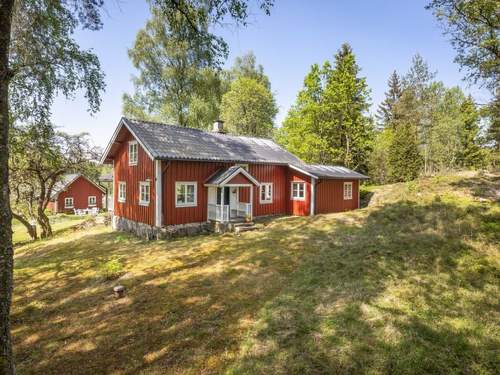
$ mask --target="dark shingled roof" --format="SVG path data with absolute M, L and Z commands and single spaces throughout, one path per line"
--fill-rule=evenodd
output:
M 319 165 L 306 165 L 305 168 L 306 171 L 318 177 L 338 179 L 350 179 L 348 178 L 357 179 L 368 179 L 369 177 L 362 174 L 341 166 Z
M 124 122 L 143 145 L 155 159 L 194 160 L 268 163 L 279 164 L 294 164 L 303 165 L 302 161 L 269 139 L 241 136 L 233 136 L 224 134 L 209 132 L 191 128 L 134 120 L 123 118 Z
M 76 173 L 72 174 L 67 174 L 63 176 L 62 181 L 59 182 L 55 184 L 52 191 L 51 198 L 53 198 L 57 195 L 62 191 L 64 190 L 81 176 L 91 183 L 93 184 L 100 189 L 100 190 L 105 191 L 104 187 L 101 186 L 97 184 L 96 183 L 85 176 L 79 173 Z
M 217 171 L 211 176 L 207 179 L 206 183 L 209 184 L 218 185 L 234 173 L 241 167 L 239 166 L 233 166 L 226 169 L 222 168 Z
M 369 177 L 343 167 L 318 165 L 308 165 L 294 155 L 287 151 L 270 139 L 242 136 L 237 136 L 205 131 L 197 129 L 144 121 L 134 120 L 123 117 L 101 159 L 103 163 L 112 161 L 115 153 L 126 136 L 123 125 L 127 128 L 151 157 L 152 159 L 169 160 L 217 161 L 243 163 L 262 163 L 287 165 L 315 178 L 341 178 L 364 179 Z
M 207 179 L 205 183 L 211 185 L 219 185 L 223 183 L 226 179 L 233 178 L 240 173 L 242 174 L 251 182 L 258 185 L 258 181 L 248 172 L 241 167 L 236 165 L 237 166 L 232 166 L 228 168 L 222 168 L 218 170 Z

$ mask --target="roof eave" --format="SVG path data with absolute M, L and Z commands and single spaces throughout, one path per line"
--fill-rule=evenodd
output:
M 126 118 L 122 117 L 115 130 L 99 162 L 101 164 L 106 164 L 110 161 L 115 159 L 111 158 L 108 158 L 110 152 L 113 145 L 116 141 L 116 139 L 122 127 L 125 126 L 127 129 L 137 141 L 152 160 L 158 159 L 152 153 L 149 149 L 135 133 L 127 123 Z

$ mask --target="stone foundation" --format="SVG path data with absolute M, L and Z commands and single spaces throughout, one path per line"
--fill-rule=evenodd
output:
M 126 232 L 131 233 L 146 240 L 163 239 L 168 239 L 186 236 L 190 236 L 204 233 L 208 233 L 212 230 L 210 223 L 206 222 L 198 223 L 193 223 L 177 225 L 173 225 L 160 228 L 143 223 L 134 221 L 118 216 L 113 216 L 112 223 L 112 228 L 117 231 Z

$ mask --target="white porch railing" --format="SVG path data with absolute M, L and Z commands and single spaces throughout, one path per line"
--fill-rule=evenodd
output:
M 249 203 L 239 202 L 236 206 L 236 210 L 231 210 L 229 205 L 208 204 L 208 220 L 214 220 L 224 222 L 229 221 L 231 217 L 230 212 L 234 217 L 235 213 L 237 217 L 243 217 L 243 218 L 252 216 L 252 205 Z
M 250 203 L 240 202 L 237 205 L 237 216 L 242 217 L 251 217 L 251 205 Z
M 218 221 L 225 222 L 229 221 L 230 215 L 230 206 L 228 205 L 208 204 L 208 219 L 210 220 L 214 220 Z

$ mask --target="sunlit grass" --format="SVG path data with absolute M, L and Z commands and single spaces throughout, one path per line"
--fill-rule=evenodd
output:
M 84 216 L 68 215 L 64 214 L 55 215 L 49 216 L 52 226 L 52 230 L 56 233 L 64 230 L 80 223 L 81 223 L 89 217 Z M 16 244 L 22 243 L 30 241 L 30 238 L 24 225 L 18 221 L 14 219 L 12 222 L 13 238 L 13 243 Z M 40 229 L 41 228 L 37 227 L 38 233 L 40 236 Z
M 85 231 L 67 231 L 53 239 L 17 247 L 13 315 L 13 330 L 18 373 L 69 373 L 155 374 L 174 373 L 205 374 L 402 373 L 494 373 L 498 367 L 500 258 L 498 254 L 500 207 L 492 198 L 499 185 L 498 177 L 444 176 L 414 183 L 372 188 L 375 194 L 367 208 L 353 212 L 298 218 L 278 218 L 267 223 L 263 230 L 236 235 L 210 235 L 167 241 L 146 242 L 101 226 Z M 126 287 L 126 296 L 119 300 L 113 296 L 112 287 L 119 283 Z M 104 271 L 113 273 L 113 277 L 103 277 Z

